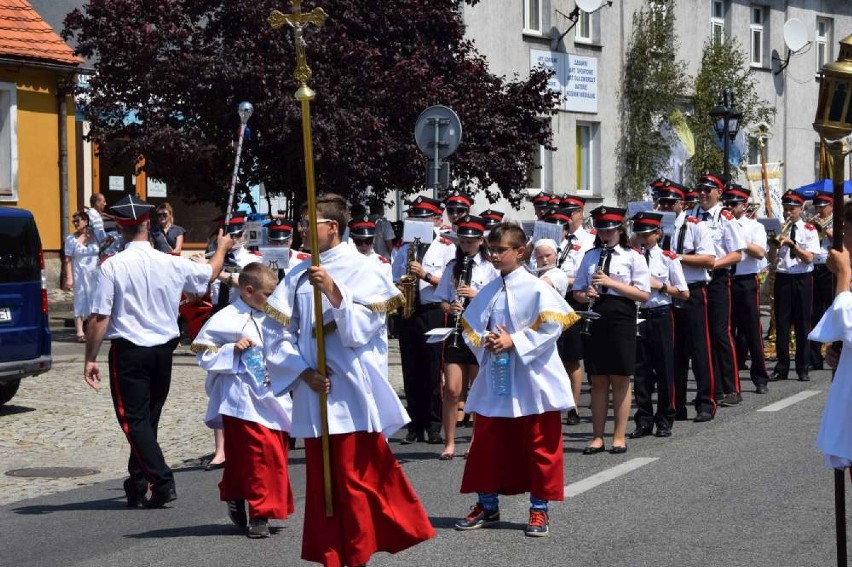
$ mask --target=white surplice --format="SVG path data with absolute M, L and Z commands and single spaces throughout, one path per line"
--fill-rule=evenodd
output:
M 816 444 L 817 448 L 824 453 L 827 466 L 834 468 L 847 468 L 852 466 L 852 292 L 845 292 L 836 296 L 832 304 L 808 336 L 809 340 L 826 343 L 842 340 L 843 346 L 838 366 L 829 391 Z
M 208 427 L 222 429 L 222 416 L 226 415 L 257 423 L 273 430 L 289 432 L 291 427 L 292 403 L 289 394 L 275 396 L 272 388 L 250 374 L 243 361 L 243 353 L 237 353 L 233 347 L 240 338 L 247 337 L 256 345 L 263 345 L 261 331 L 265 317 L 264 313 L 249 306 L 239 297 L 234 303 L 225 307 L 210 318 L 193 341 L 191 349 L 196 355 L 199 366 L 208 372 L 205 387 L 209 400 L 205 423 Z
M 334 280 L 343 298 L 339 308 L 333 308 L 326 297 L 322 295 L 325 356 L 331 386 L 327 401 L 329 430 L 332 435 L 362 431 L 391 435 L 410 420 L 388 379 L 386 313 L 402 305 L 402 295 L 377 262 L 368 261 L 351 246 L 341 244 L 320 254 L 320 263 Z M 305 261 L 293 268 L 275 290 L 265 306 L 267 317 L 263 327 L 266 357 L 273 390 L 279 394 L 293 390 L 293 437 L 314 438 L 321 435 L 319 395 L 297 376 L 307 368 L 317 369 L 317 348 L 314 333 L 314 292 L 306 274 L 311 262 Z
M 571 409 L 575 406 L 569 378 L 559 357 L 556 343 L 562 331 L 580 319 L 555 289 L 520 267 L 507 275 L 491 281 L 473 298 L 462 318 L 465 340 L 479 361 L 479 372 L 469 392 L 465 407 L 466 411 L 490 417 L 517 417 Z M 497 395 L 492 389 L 490 381 L 490 366 L 492 354 L 484 348 L 487 332 L 493 331 L 492 314 L 500 311 L 507 313 L 505 324 L 514 344 L 510 352 L 512 372 L 510 397 Z

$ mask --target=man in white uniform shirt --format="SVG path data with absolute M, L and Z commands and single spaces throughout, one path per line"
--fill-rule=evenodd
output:
M 218 233 L 216 252 L 208 264 L 196 263 L 182 257 L 164 254 L 154 249 L 149 242 L 150 212 L 154 207 L 133 196 L 128 196 L 111 208 L 126 244 L 123 251 L 109 258 L 101 265 L 87 338 L 84 375 L 86 382 L 97 391 L 102 377 L 96 360 L 103 338 L 110 338 L 109 366 L 110 388 L 116 415 L 131 447 L 128 469 L 130 476 L 124 483 L 128 507 L 159 507 L 177 498 L 172 470 L 167 465 L 157 440 L 159 418 L 169 390 L 172 367 L 172 354 L 179 340 L 178 307 L 182 291 L 201 295 L 221 271 L 226 253 L 232 245 L 231 237 Z M 150 484 L 151 497 L 145 497 Z
M 817 191 L 811 201 L 816 213 L 816 218 L 811 222 L 819 222 L 822 226 L 822 236 L 820 240 L 820 252 L 814 256 L 813 287 L 813 294 L 811 323 L 815 326 L 832 303 L 834 298 L 833 289 L 833 277 L 826 264 L 828 253 L 832 246 L 833 228 L 833 193 L 825 191 Z M 823 370 L 822 343 L 811 341 L 809 365 L 812 369 Z
M 738 336 L 741 335 L 744 348 L 737 352 L 737 358 L 740 363 L 750 354 L 750 376 L 758 394 L 767 394 L 769 377 L 766 367 L 760 315 L 760 288 L 758 276 L 767 264 L 766 255 L 768 249 L 766 231 L 762 224 L 750 218 L 746 214 L 751 193 L 749 189 L 732 183 L 723 195 L 725 205 L 734 216 L 746 241 L 746 247 L 743 252 L 743 258 L 736 267 L 736 274 L 732 277 L 731 290 L 733 309 L 732 322 Z
M 810 330 L 813 259 L 820 250 L 819 238 L 815 227 L 802 221 L 802 209 L 806 199 L 791 189 L 783 194 L 782 203 L 787 231 L 779 236 L 779 248 L 776 260 L 776 275 L 774 293 L 777 362 L 771 380 L 787 380 L 790 368 L 789 333 L 791 322 L 795 330 L 796 336 L 795 368 L 799 381 L 809 381 L 808 362 L 809 344 L 806 338 Z
M 709 229 L 713 239 L 716 257 L 707 288 L 708 300 L 708 323 L 712 344 L 711 355 L 713 363 L 716 402 L 725 407 L 738 405 L 742 400 L 739 383 L 738 368 L 731 329 L 731 272 L 742 258 L 742 252 L 746 247 L 746 243 L 741 234 L 740 227 L 730 212 L 723 208 L 721 197 L 726 185 L 720 176 L 708 172 L 701 177 L 695 189 L 699 194 L 699 206 L 694 209 L 693 216 L 702 220 Z

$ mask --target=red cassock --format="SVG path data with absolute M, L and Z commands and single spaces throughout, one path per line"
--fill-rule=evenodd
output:
M 460 493 L 495 493 L 505 495 L 528 493 L 536 497 L 550 501 L 564 501 L 563 442 L 560 412 L 552 411 L 541 414 L 510 418 L 476 415 L 473 439 L 469 450 L 462 481 Z
M 289 434 L 285 432 L 273 430 L 257 423 L 223 415 L 223 427 L 227 459 L 220 484 L 219 483 L 221 501 L 244 500 L 248 503 L 250 517 L 284 519 L 294 512 L 294 500 L 289 479 L 287 460 Z
M 434 537 L 435 533 L 418 498 L 390 449 L 384 436 L 379 433 L 356 432 L 330 436 L 331 469 L 334 515 L 328 518 L 325 513 L 321 438 L 306 438 L 306 473 L 307 479 L 302 556 L 305 560 L 320 563 L 327 567 L 340 567 L 366 564 L 374 553 L 380 551 L 395 553 Z

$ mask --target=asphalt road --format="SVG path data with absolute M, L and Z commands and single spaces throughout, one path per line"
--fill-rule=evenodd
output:
M 528 505 L 524 497 L 502 498 L 500 527 L 469 532 L 454 532 L 451 524 L 465 513 L 475 498 L 457 493 L 465 461 L 459 458 L 445 463 L 436 459 L 441 447 L 422 444 L 401 447 L 394 439 L 392 445 L 437 530 L 437 538 L 394 556 L 379 553 L 370 565 L 443 566 L 491 565 L 496 566 L 540 565 L 695 566 L 793 567 L 834 565 L 833 475 L 813 446 L 828 386 L 829 372 L 813 372 L 811 383 L 787 382 L 771 384 L 768 396 L 756 396 L 747 380 L 743 384 L 745 402 L 737 408 L 720 409 L 715 420 L 704 425 L 677 421 L 672 439 L 647 438 L 631 441 L 626 455 L 580 455 L 592 429 L 586 409 L 582 425 L 565 428 L 566 483 L 570 497 L 551 506 L 551 537 L 538 539 L 523 537 Z M 178 500 L 164 510 L 125 509 L 120 478 L 0 507 L 0 565 L 28 566 L 197 565 L 299 565 L 304 494 L 303 450 L 291 451 L 290 470 L 297 501 L 296 515 L 282 522 L 269 540 L 249 540 L 230 525 L 216 488 L 220 473 L 185 467 L 177 472 Z M 816 392 L 778 411 L 757 411 L 802 392 Z M 847 496 L 847 508 L 852 511 L 852 497 Z M 471 431 L 460 430 L 461 439 Z

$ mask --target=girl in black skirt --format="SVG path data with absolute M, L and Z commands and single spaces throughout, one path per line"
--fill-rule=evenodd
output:
M 436 297 L 441 300 L 442 306 L 447 316 L 447 326 L 455 326 L 460 329 L 457 317 L 466 305 L 484 285 L 500 275 L 488 258 L 484 241 L 485 221 L 479 217 L 468 215 L 457 221 L 458 244 L 455 259 L 449 262 L 436 289 Z M 455 453 L 455 435 L 458 408 L 463 391 L 478 374 L 478 361 L 463 340 L 459 331 L 450 334 L 444 342 L 444 388 L 442 404 L 442 417 L 444 432 L 445 446 L 440 456 L 440 460 L 451 460 Z
M 592 387 L 591 392 L 593 427 L 593 439 L 582 453 L 588 455 L 605 451 L 604 433 L 608 407 L 609 391 L 612 387 L 615 424 L 611 453 L 624 453 L 627 449 L 625 437 L 631 402 L 629 377 L 634 373 L 636 352 L 637 314 L 636 302 L 646 302 L 650 296 L 650 283 L 648 267 L 643 255 L 628 246 L 624 225 L 625 209 L 610 207 L 600 207 L 591 212 L 597 232 L 595 247 L 585 255 L 576 276 L 574 287 L 574 298 L 583 303 L 594 301 L 592 310 L 600 314 L 600 318 L 581 323 L 590 331 L 583 341 L 585 370 L 591 375 Z

